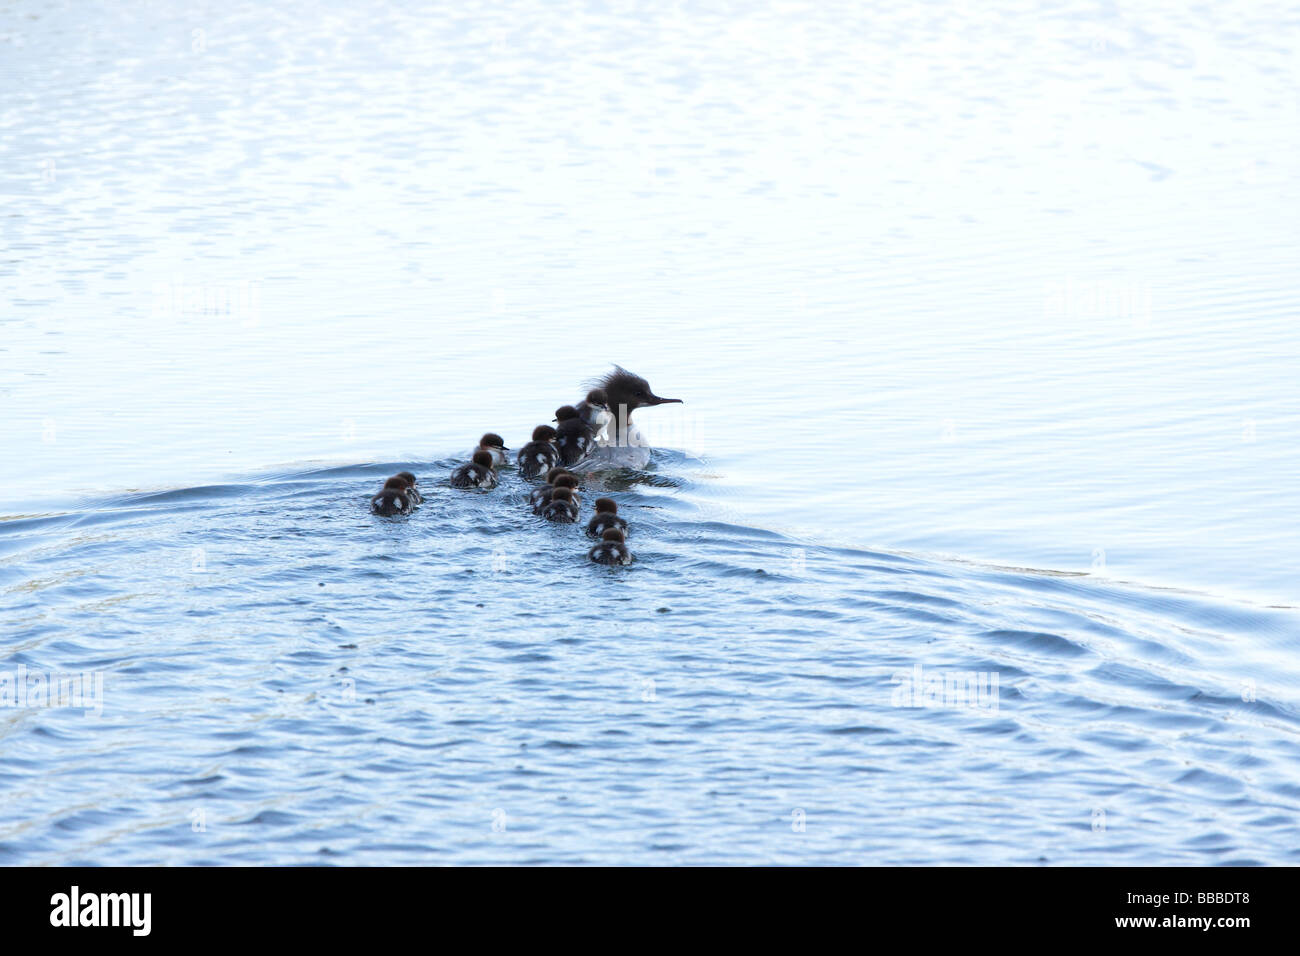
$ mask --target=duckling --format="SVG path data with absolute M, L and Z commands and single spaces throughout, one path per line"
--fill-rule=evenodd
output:
M 566 487 L 556 487 L 550 500 L 543 508 L 540 513 L 546 520 L 558 523 L 573 523 L 577 520 L 578 506 L 572 499 L 572 490 Z
M 565 405 L 556 410 L 557 432 L 556 444 L 561 462 L 567 466 L 575 463 L 585 456 L 595 443 L 593 430 L 582 420 L 575 406 Z
M 537 509 L 539 505 L 548 501 L 553 489 L 555 479 L 564 474 L 572 474 L 561 466 L 551 467 L 547 473 L 545 485 L 535 489 L 530 493 L 529 500 L 530 507 Z
M 371 509 L 376 515 L 384 516 L 405 515 L 410 513 L 413 507 L 413 502 L 409 494 L 409 486 L 403 477 L 395 475 L 387 480 L 379 493 L 372 497 L 370 503 Z
M 557 476 L 552 485 L 557 489 L 564 488 L 571 490 L 571 499 L 575 505 L 581 505 L 581 495 L 579 490 L 580 484 L 578 477 L 572 473 L 566 472 Z
M 563 489 L 570 491 L 570 499 L 575 506 L 580 505 L 581 500 L 577 490 L 578 486 L 578 479 L 567 471 L 556 476 L 555 481 L 534 493 L 537 499 L 533 507 L 534 513 L 540 514 L 552 500 L 556 491 Z
M 408 494 L 412 499 L 414 505 L 422 504 L 424 500 L 422 494 L 416 486 L 416 478 L 414 474 L 408 471 L 403 471 L 398 473 L 395 477 L 401 478 L 406 481 L 408 488 Z
M 497 483 L 497 476 L 492 467 L 492 455 L 488 450 L 479 449 L 473 456 L 472 461 L 455 469 L 450 476 L 450 485 L 455 488 L 471 488 L 490 489 L 495 487 Z
M 559 453 L 554 443 L 557 433 L 555 429 L 548 425 L 539 425 L 533 431 L 532 440 L 519 449 L 516 460 L 520 475 L 527 479 L 535 478 L 544 471 L 554 467 L 559 459 Z
M 601 541 L 589 550 L 588 559 L 595 563 L 605 565 L 627 565 L 632 563 L 633 559 L 625 544 L 624 532 L 616 528 L 611 528 L 602 533 Z
M 605 426 L 614 418 L 608 409 L 608 400 L 607 393 L 601 388 L 594 388 L 588 392 L 586 398 L 575 406 L 578 416 L 588 427 L 596 440 L 603 440 L 605 432 Z
M 605 531 L 611 528 L 616 528 L 626 533 L 627 521 L 617 515 L 617 503 L 612 499 L 604 497 L 594 500 L 595 514 L 586 527 L 586 534 L 591 537 L 600 539 Z
M 489 452 L 492 458 L 492 468 L 496 470 L 504 466 L 508 460 L 505 453 L 510 450 L 504 445 L 502 437 L 494 433 L 485 433 L 480 440 L 479 449 Z

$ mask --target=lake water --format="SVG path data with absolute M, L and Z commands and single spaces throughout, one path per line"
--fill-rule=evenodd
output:
M 0 699 L 36 674 L 89 673 L 103 682 L 95 707 L 0 706 L 0 863 L 1300 863 L 1300 536 L 1298 19 L 1283 3 L 1192 10 L 1178 4 L 785 4 L 327 4 L 312 11 L 255 4 L 16 4 L 0 13 Z M 454 493 L 440 482 L 489 428 L 514 445 L 615 361 L 686 403 L 636 413 L 658 450 L 650 473 L 601 478 L 631 524 L 632 568 L 592 568 L 579 529 L 539 524 L 512 472 L 492 494 Z M 406 520 L 369 516 L 365 500 L 401 466 L 417 472 L 430 500 Z

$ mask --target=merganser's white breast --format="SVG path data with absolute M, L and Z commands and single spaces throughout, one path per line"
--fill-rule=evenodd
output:
M 648 466 L 651 458 L 651 449 L 643 435 L 631 421 L 626 421 L 626 427 L 619 434 L 621 440 L 616 440 L 610 433 L 591 450 L 583 460 L 575 464 L 574 468 L 585 471 L 590 471 L 620 468 L 643 470 Z

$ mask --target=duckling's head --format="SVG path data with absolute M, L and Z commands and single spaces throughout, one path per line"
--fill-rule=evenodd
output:
M 606 391 L 602 388 L 594 388 L 587 393 L 586 402 L 590 405 L 599 407 L 603 409 L 608 407 L 608 397 Z
M 610 528 L 603 533 L 601 540 L 605 542 L 612 542 L 621 544 L 625 542 L 625 536 L 622 530 L 615 528 Z
M 408 471 L 403 471 L 398 473 L 397 473 L 395 477 L 403 479 L 407 484 L 410 487 L 414 488 L 416 484 L 416 478 L 414 474 Z
M 579 482 L 575 476 L 567 472 L 557 476 L 552 483 L 556 488 L 560 488 L 577 489 Z
M 407 481 L 400 475 L 396 475 L 387 479 L 383 487 L 383 491 L 388 491 L 403 492 L 407 491 L 409 486 Z
M 606 497 L 601 497 L 594 500 L 594 509 L 597 514 L 617 514 L 617 504 L 613 499 Z
M 564 405 L 557 409 L 555 415 L 555 422 L 562 422 L 569 419 L 579 418 L 579 414 L 574 406 L 570 405 Z
M 554 428 L 548 425 L 539 425 L 533 430 L 532 437 L 532 441 L 547 442 L 552 441 L 556 438 L 558 434 Z
M 572 502 L 572 491 L 567 487 L 557 487 L 553 493 L 551 498 L 552 502 L 559 501 Z
M 554 484 L 556 478 L 565 474 L 571 474 L 566 469 L 560 466 L 555 466 L 548 470 L 546 481 L 547 484 Z
M 493 458 L 490 452 L 482 449 L 476 451 L 472 458 L 473 463 L 486 468 L 491 468 L 493 464 Z
M 503 439 L 498 435 L 494 433 L 485 433 L 480 440 L 480 448 L 503 450 L 501 451 L 509 450 L 504 446 Z

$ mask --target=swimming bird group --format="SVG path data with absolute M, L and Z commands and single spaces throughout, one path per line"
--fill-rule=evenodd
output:
M 535 489 L 528 499 L 534 513 L 551 522 L 565 524 L 577 523 L 580 517 L 581 497 L 579 476 L 560 466 L 554 466 L 547 472 L 545 484 Z M 588 558 L 595 563 L 610 565 L 629 565 L 633 559 L 626 546 L 627 520 L 617 516 L 617 503 L 609 497 L 600 497 L 593 502 L 595 514 L 586 525 L 586 534 L 600 542 L 588 551 Z
M 624 465 L 643 468 L 650 454 L 631 422 L 631 413 L 637 408 L 682 401 L 655 396 L 645 379 L 615 365 L 614 370 L 592 384 L 584 399 L 574 405 L 563 405 L 554 412 L 554 425 L 537 425 L 530 440 L 516 451 L 515 463 L 520 476 L 531 481 L 545 475 L 545 483 L 530 492 L 529 502 L 534 514 L 551 523 L 572 524 L 579 522 L 582 499 L 580 475 L 569 468 L 574 465 L 589 470 Z M 598 541 L 586 554 L 592 562 L 605 565 L 628 565 L 634 560 L 626 545 L 628 522 L 618 514 L 617 502 L 607 496 L 593 501 L 594 514 L 585 526 L 586 535 Z M 452 470 L 448 480 L 452 488 L 490 490 L 498 485 L 498 470 L 508 465 L 507 448 L 499 434 L 485 433 L 470 460 Z M 408 515 L 423 501 L 412 472 L 401 472 L 386 481 L 381 491 L 371 499 L 371 511 L 380 516 Z M 621 454 L 627 448 L 637 449 L 640 453 Z

